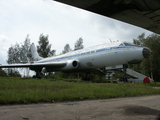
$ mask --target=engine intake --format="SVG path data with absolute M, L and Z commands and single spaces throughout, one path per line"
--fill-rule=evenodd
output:
M 77 68 L 79 64 L 78 63 L 78 62 L 74 60 L 72 63 L 73 67 L 76 68 Z
M 79 67 L 79 61 L 75 60 L 70 60 L 68 61 L 67 62 L 67 66 L 63 69 L 68 70 L 73 70 Z

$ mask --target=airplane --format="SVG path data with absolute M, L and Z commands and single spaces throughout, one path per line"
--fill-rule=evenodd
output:
M 140 63 L 143 59 L 148 58 L 151 52 L 150 48 L 139 46 L 137 46 L 131 43 L 127 42 L 123 42 L 115 41 L 117 42 L 112 42 L 99 45 L 74 51 L 71 51 L 67 53 L 55 56 L 44 58 L 43 58 L 39 56 L 35 46 L 33 42 L 31 45 L 31 54 L 34 61 L 30 63 L 22 64 L 18 64 L 0 65 L 0 68 L 9 68 L 18 67 L 16 68 L 24 67 L 28 67 L 32 70 L 36 71 L 36 77 L 39 78 L 39 74 L 41 71 L 46 72 L 53 72 L 57 71 L 68 72 L 82 72 L 80 71 L 87 72 L 98 71 L 102 68 L 119 65 L 133 64 Z
M 131 24 L 136 26 L 141 27 L 147 30 L 160 34 L 160 0 L 52 0 L 55 2 L 59 2 L 76 7 L 81 9 L 95 13 L 108 17 L 121 21 Z

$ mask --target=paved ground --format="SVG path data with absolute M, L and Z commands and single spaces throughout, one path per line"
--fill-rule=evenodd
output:
M 0 120 L 107 120 L 118 120 L 116 119 L 125 120 L 136 120 L 141 119 L 149 120 L 151 119 L 156 120 L 160 120 L 160 95 L 151 95 L 153 96 L 134 97 L 122 98 L 108 99 L 96 100 L 80 101 L 76 102 L 58 103 L 39 104 L 21 105 L 14 105 L 0 106 Z

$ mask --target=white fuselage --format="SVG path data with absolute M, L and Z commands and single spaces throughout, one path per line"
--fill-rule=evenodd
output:
M 117 65 L 126 64 L 130 61 L 137 60 L 141 60 L 144 58 L 142 52 L 142 51 L 144 47 L 134 46 L 118 46 L 122 43 L 120 42 L 114 42 L 116 43 L 112 43 L 104 44 L 88 48 L 75 51 L 68 52 L 68 53 L 43 59 L 36 62 L 34 63 L 43 63 L 50 62 L 48 63 L 55 62 L 67 62 L 66 66 L 59 68 L 46 67 L 45 69 L 48 71 L 70 71 L 68 70 L 74 71 L 87 70 L 99 68 L 103 68 L 105 67 Z M 74 61 L 76 61 L 75 63 L 75 67 L 73 64 Z

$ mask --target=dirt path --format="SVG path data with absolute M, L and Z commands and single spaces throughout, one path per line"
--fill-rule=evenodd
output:
M 107 120 L 118 120 L 116 119 L 125 120 L 135 120 L 142 119 L 149 120 L 151 119 L 156 120 L 160 120 L 160 95 L 154 95 L 150 96 L 136 97 L 120 98 L 110 99 L 96 100 L 80 101 L 76 102 L 58 103 L 39 104 L 21 105 L 16 105 L 0 106 L 0 120 Z

